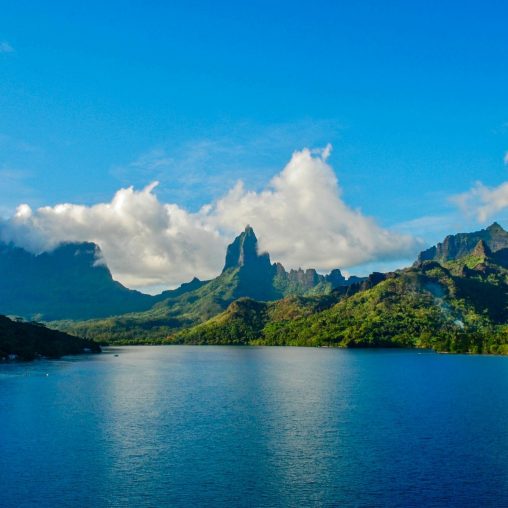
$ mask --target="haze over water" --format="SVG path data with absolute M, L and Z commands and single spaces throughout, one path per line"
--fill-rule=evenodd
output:
M 500 357 L 445 355 L 409 350 L 341 350 L 304 348 L 176 347 L 121 347 L 96 356 L 0 366 L 0 503 L 4 508 L 32 506 L 310 506 L 508 506 L 508 359 Z

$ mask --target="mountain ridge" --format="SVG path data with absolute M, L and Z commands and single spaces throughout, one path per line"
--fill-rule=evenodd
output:
M 28 319 L 47 320 L 58 319 L 63 317 L 81 319 L 89 317 L 110 315 L 122 310 L 149 309 L 155 302 L 152 296 L 128 288 L 114 280 L 108 267 L 102 261 L 100 249 L 96 244 L 89 242 L 70 242 L 61 244 L 51 251 L 34 254 L 12 244 L 0 243 L 0 310 L 3 314 L 21 316 Z
M 453 235 L 449 235 L 441 242 L 421 252 L 418 257 L 417 262 L 433 260 L 444 262 L 460 258 L 471 253 L 480 240 L 487 246 L 493 253 L 508 248 L 508 232 L 503 229 L 496 221 L 485 229 L 470 233 L 460 233 Z
M 426 251 L 431 259 L 420 256 L 412 267 L 383 274 L 371 274 L 368 279 L 349 286 L 336 288 L 327 298 L 287 298 L 273 302 L 257 302 L 244 298 L 233 302 L 224 312 L 205 322 L 169 335 L 165 342 L 180 344 L 231 344 L 360 347 L 422 347 L 447 352 L 508 354 L 508 250 L 504 246 L 505 231 L 499 224 L 495 223 L 485 231 L 448 236 L 444 242 Z

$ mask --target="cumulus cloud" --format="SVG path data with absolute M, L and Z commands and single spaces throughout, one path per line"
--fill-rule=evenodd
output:
M 5 41 L 1 41 L 0 44 L 0 53 L 10 53 L 14 52 L 14 48 L 7 42 Z
M 106 262 L 117 279 L 129 286 L 140 287 L 159 285 L 174 286 L 195 276 L 207 279 L 218 274 L 223 264 L 226 245 L 248 224 L 252 225 L 258 235 L 261 249 L 269 252 L 273 260 L 282 262 L 287 268 L 312 267 L 322 270 L 353 267 L 370 262 L 402 259 L 413 256 L 421 245 L 412 237 L 384 229 L 373 219 L 350 207 L 343 201 L 338 181 L 327 160 L 330 151 L 329 147 L 320 151 L 303 150 L 294 153 L 286 167 L 260 192 L 248 191 L 240 181 L 221 198 L 204 206 L 197 212 L 191 213 L 178 205 L 160 202 L 154 192 L 156 182 L 138 192 L 131 187 L 118 190 L 111 202 L 87 206 L 64 204 L 32 210 L 27 204 L 19 206 L 14 216 L 4 222 L 0 230 L 2 240 L 11 241 L 33 251 L 50 249 L 63 241 L 93 241 L 100 245 Z
M 119 190 L 110 203 L 101 203 L 90 207 L 71 204 L 60 204 L 53 207 L 43 207 L 34 211 L 26 204 L 20 205 L 14 216 L 5 223 L 1 231 L 2 240 L 11 241 L 34 252 L 52 249 L 61 242 L 78 241 L 93 241 L 99 245 L 106 261 L 116 279 L 131 287 L 144 287 L 162 284 L 172 286 L 196 276 L 206 278 L 214 276 L 224 254 L 225 241 L 203 221 L 201 216 L 188 213 L 177 205 L 160 203 L 153 192 L 156 182 L 137 192 L 131 187 Z
M 260 239 L 260 247 L 270 253 L 273 258 L 290 267 L 311 266 L 324 270 L 340 267 L 344 268 L 356 266 L 370 261 L 400 258 L 414 254 L 417 243 L 412 237 L 396 234 L 378 226 L 374 220 L 347 206 L 341 197 L 341 190 L 334 172 L 327 162 L 331 147 L 327 147 L 322 152 L 316 153 L 306 150 L 294 153 L 290 161 L 281 173 L 272 179 L 267 189 L 259 193 L 246 191 L 240 182 L 225 196 L 216 202 L 208 212 L 208 219 L 214 226 L 226 228 L 231 231 L 240 229 L 246 223 L 252 224 Z
M 478 181 L 474 187 L 467 192 L 454 196 L 450 199 L 467 215 L 474 216 L 480 222 L 484 222 L 497 213 L 508 207 L 508 182 L 505 182 L 495 187 L 488 187 Z

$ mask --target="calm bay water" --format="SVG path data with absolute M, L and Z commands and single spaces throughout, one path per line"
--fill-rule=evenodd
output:
M 98 356 L 0 366 L 0 505 L 4 507 L 45 506 L 49 507 L 156 506 L 508 506 L 508 358 L 446 355 L 403 350 L 341 350 L 296 348 L 190 347 L 118 347 Z

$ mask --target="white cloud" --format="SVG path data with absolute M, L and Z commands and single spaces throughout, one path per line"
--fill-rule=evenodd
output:
M 504 182 L 495 187 L 488 187 L 478 181 L 473 188 L 466 192 L 452 197 L 451 199 L 462 211 L 468 215 L 473 216 L 480 222 L 484 222 L 494 215 L 508 207 L 508 182 Z
M 365 216 L 359 211 L 349 208 L 341 198 L 341 190 L 334 172 L 326 160 L 330 150 L 327 146 L 320 155 L 307 150 L 296 152 L 284 170 L 271 181 L 268 188 L 259 193 L 246 191 L 240 182 L 226 196 L 216 202 L 208 213 L 209 220 L 217 227 L 226 228 L 230 231 L 237 231 L 247 223 L 252 224 L 260 239 L 260 247 L 269 252 L 274 260 L 281 261 L 286 267 L 314 267 L 323 271 L 338 267 L 351 267 L 375 260 L 401 258 L 414 253 L 417 243 L 412 237 L 393 233 L 379 227 L 373 219 Z
M 87 206 L 64 204 L 32 210 L 28 205 L 21 205 L 14 216 L 4 223 L 0 231 L 3 240 L 10 240 L 33 251 L 46 250 L 63 241 L 93 241 L 99 244 L 108 265 L 117 279 L 129 286 L 140 287 L 159 285 L 174 286 L 195 276 L 207 279 L 218 274 L 223 265 L 226 245 L 249 223 L 255 229 L 262 249 L 270 252 L 272 260 L 282 262 L 287 268 L 312 267 L 323 270 L 353 267 L 369 262 L 402 259 L 413 256 L 421 246 L 414 238 L 381 228 L 374 220 L 347 206 L 341 198 L 341 190 L 334 172 L 326 160 L 330 151 L 329 147 L 319 152 L 304 150 L 295 153 L 283 171 L 272 179 L 268 186 L 260 192 L 247 191 L 240 181 L 220 199 L 202 207 L 197 213 L 191 213 L 176 204 L 161 203 L 154 194 L 155 183 L 138 192 L 131 187 L 118 190 L 111 202 Z
M 2 41 L 1 43 L 0 41 L 0 53 L 10 53 L 14 52 L 14 48 L 7 42 L 6 41 Z
M 102 203 L 90 207 L 71 204 L 60 204 L 53 207 L 43 207 L 34 211 L 26 204 L 20 205 L 16 213 L 2 228 L 2 239 L 11 241 L 34 252 L 50 249 L 63 241 L 94 241 L 101 247 L 105 259 L 116 279 L 129 286 L 143 287 L 161 284 L 172 286 L 196 276 L 206 278 L 214 276 L 223 256 L 225 245 L 224 239 L 206 225 L 199 215 L 190 214 L 176 205 L 160 203 L 153 192 L 155 183 L 140 191 L 135 191 L 132 187 L 119 190 L 110 203 Z

